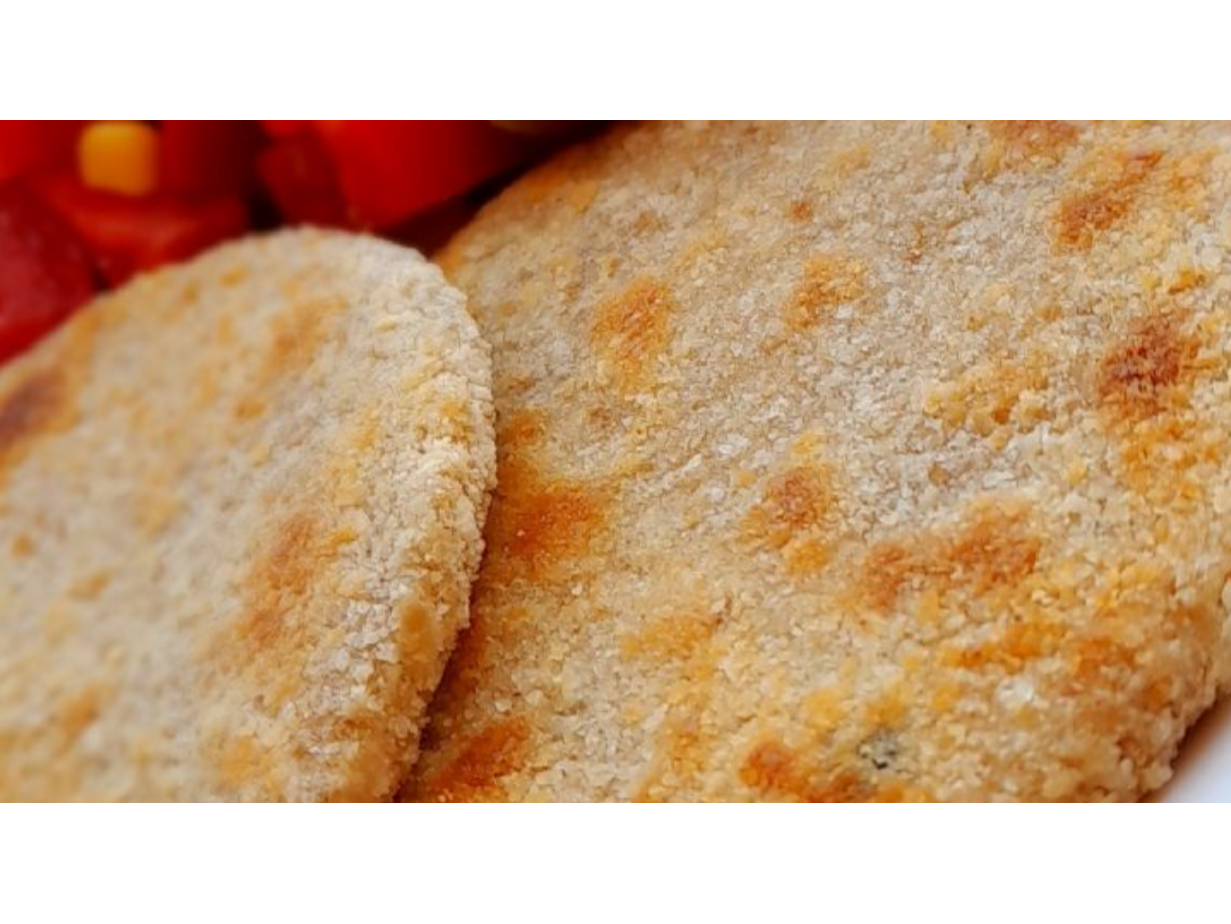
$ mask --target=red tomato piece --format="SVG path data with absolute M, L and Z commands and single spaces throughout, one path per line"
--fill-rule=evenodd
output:
M 0 121 L 0 182 L 26 172 L 71 161 L 76 139 L 84 123 L 80 121 Z
M 346 207 L 333 165 L 319 138 L 310 133 L 285 138 L 274 143 L 261 154 L 258 163 L 259 173 L 283 218 L 289 222 L 339 226 L 346 224 Z
M 292 135 L 307 132 L 308 128 L 311 123 L 310 119 L 300 118 L 289 118 L 285 119 L 271 118 L 262 118 L 261 127 L 270 138 L 288 138 Z
M 140 198 L 128 197 L 86 188 L 73 176 L 58 175 L 39 179 L 38 188 L 52 208 L 72 226 L 93 256 L 100 271 L 112 285 L 122 282 L 135 272 L 186 258 L 220 241 L 243 233 L 248 228 L 248 215 L 243 199 L 233 194 L 197 201 L 174 197 L 164 194 Z
M 179 194 L 216 194 L 250 190 L 255 178 L 255 158 L 261 142 L 260 130 L 256 122 L 242 121 L 168 120 L 161 124 L 161 186 L 166 191 Z
M 527 141 L 496 129 L 486 121 L 330 121 L 314 123 L 334 160 L 353 222 L 365 227 L 386 227 L 467 191 L 481 181 L 510 169 L 524 158 L 528 150 Z
M 95 288 L 88 255 L 69 227 L 23 184 L 11 182 L 0 186 L 0 360 L 4 360 L 26 348 L 91 297 Z

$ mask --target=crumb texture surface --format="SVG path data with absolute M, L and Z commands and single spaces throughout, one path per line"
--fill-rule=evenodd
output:
M 1231 132 L 1222 124 L 881 123 L 875 124 L 669 124 L 621 129 L 534 172 L 493 201 L 441 258 L 493 344 L 500 475 L 469 629 L 433 706 L 425 753 L 403 795 L 419 799 L 763 799 L 780 800 L 1131 799 L 1166 782 L 1181 735 L 1231 678 L 1227 577 L 1231 567 Z
M 415 252 L 359 236 L 298 230 L 227 245 L 191 263 L 151 274 L 95 302 L 30 353 L 0 370 L 0 799 L 361 799 L 387 796 L 397 787 L 415 754 L 426 707 L 466 613 L 494 465 L 489 354 L 457 290 Z

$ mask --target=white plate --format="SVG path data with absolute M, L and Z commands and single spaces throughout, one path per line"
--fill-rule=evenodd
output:
M 1189 734 L 1181 749 L 1174 779 L 1152 800 L 1164 802 L 1231 802 L 1231 698 L 1216 706 L 1199 721 Z

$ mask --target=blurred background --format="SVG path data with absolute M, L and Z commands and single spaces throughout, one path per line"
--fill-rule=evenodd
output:
M 224 239 L 285 224 L 313 224 L 374 232 L 431 253 L 509 180 L 556 148 L 597 130 L 601 123 L 522 121 L 264 121 L 0 121 L 0 362 L 25 349 L 98 292 L 121 283 L 134 273 L 186 258 Z

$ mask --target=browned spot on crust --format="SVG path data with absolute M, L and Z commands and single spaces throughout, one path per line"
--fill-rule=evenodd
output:
M 591 342 L 596 352 L 608 367 L 617 387 L 624 391 L 632 390 L 644 383 L 646 374 L 665 348 L 669 338 L 669 318 L 676 308 L 668 288 L 663 282 L 644 277 L 635 281 L 623 292 L 598 306 L 591 334 Z
M 924 413 L 939 420 L 950 429 L 965 428 L 987 439 L 1013 423 L 1019 432 L 1027 432 L 1047 417 L 1046 403 L 1038 400 L 1023 405 L 1023 397 L 1029 393 L 1043 391 L 1048 386 L 1050 359 L 1038 351 L 1028 356 L 1017 360 L 1007 358 L 978 364 L 965 371 L 956 381 L 940 385 L 926 395 L 923 406 Z
M 218 343 L 223 346 L 228 347 L 234 346 L 238 340 L 238 336 L 235 327 L 234 320 L 229 316 L 224 316 L 218 319 L 215 328 L 215 336 Z
M 10 548 L 11 553 L 14 558 L 25 558 L 30 556 L 34 551 L 36 547 L 30 537 L 25 533 L 18 533 L 13 539 Z
M 295 757 L 287 743 L 270 744 L 249 733 L 219 733 L 213 737 L 210 751 L 213 761 L 213 768 L 220 784 L 234 791 L 247 791 L 245 798 L 255 797 L 267 801 L 283 801 L 286 797 L 286 767 Z M 345 740 L 340 732 L 329 740 Z M 373 790 L 368 790 L 366 797 L 370 799 Z
M 680 250 L 674 262 L 677 267 L 688 268 L 701 261 L 708 259 L 728 246 L 728 236 L 724 230 L 714 227 L 709 227 L 701 232 Z
M 994 665 L 1009 673 L 1019 672 L 1031 662 L 1054 653 L 1064 638 L 1064 628 L 1053 622 L 1035 619 L 1012 624 L 996 639 L 970 647 L 949 649 L 944 653 L 945 664 L 966 669 L 980 671 Z
M 472 433 L 473 423 L 469 406 L 464 400 L 450 397 L 439 400 L 440 410 L 439 415 L 433 422 L 436 436 L 455 442 L 469 444 Z M 376 428 L 375 421 L 367 430 L 372 435 L 366 437 L 369 446 L 374 441 Z
M 641 210 L 632 224 L 632 233 L 637 236 L 645 236 L 661 231 L 666 227 L 666 223 L 662 217 L 655 212 L 648 210 Z
M 502 549 L 515 560 L 523 563 L 530 572 L 535 573 L 555 562 L 581 555 L 588 546 L 590 538 L 603 521 L 603 503 L 593 492 L 580 484 L 561 480 L 536 487 L 502 501 L 507 517 L 497 516 L 493 534 L 493 545 Z
M 523 717 L 511 717 L 493 721 L 467 740 L 448 764 L 423 785 L 414 796 L 423 801 L 472 801 L 500 797 L 499 780 L 520 767 L 530 734 L 529 725 Z
M 65 748 L 76 742 L 89 726 L 97 720 L 111 695 L 107 688 L 98 684 L 91 684 L 76 691 L 65 697 L 56 707 L 53 728 Z
M 1121 456 L 1123 467 L 1121 473 L 1130 488 L 1142 494 L 1153 503 L 1183 506 L 1199 502 L 1203 499 L 1206 489 L 1203 478 L 1195 477 L 1194 469 L 1201 465 L 1221 467 L 1226 457 L 1226 444 L 1218 430 L 1171 413 L 1160 413 L 1140 419 L 1126 416 L 1109 416 L 1109 426 L 1122 437 Z M 1166 527 L 1166 521 L 1159 521 L 1155 528 Z
M 532 409 L 517 409 L 501 417 L 498 423 L 498 437 L 497 444 L 502 456 L 514 456 L 540 440 L 543 434 L 544 416 L 540 411 Z
M 740 779 L 745 785 L 764 795 L 806 802 L 826 803 L 863 801 L 873 795 L 871 787 L 863 780 L 849 771 L 839 769 L 823 779 L 816 779 L 802 767 L 797 755 L 780 742 L 770 739 L 761 742 L 750 751 L 739 770 Z
M 0 762 L 0 799 L 7 801 L 27 800 L 60 801 L 79 799 L 89 792 L 89 779 L 86 775 L 87 769 L 76 743 L 108 706 L 114 695 L 114 688 L 107 683 L 94 681 L 63 694 L 54 705 L 47 722 L 37 727 L 0 728 L 0 753 L 16 753 L 33 746 L 44 746 L 50 748 L 53 758 L 42 772 L 33 777 L 27 774 L 20 774 L 5 762 Z
M 483 577 L 498 580 L 524 575 L 538 581 L 550 580 L 557 566 L 584 554 L 606 521 L 607 497 L 603 490 L 576 480 L 545 475 L 534 451 L 543 434 L 543 415 L 535 409 L 523 409 L 499 419 L 497 426 L 498 480 L 485 531 L 489 554 Z
M 936 143 L 943 146 L 950 146 L 954 139 L 954 124 L 952 120 L 933 120 L 928 123 L 928 133 L 930 138 Z
M 441 599 L 433 602 L 432 606 L 412 602 L 403 605 L 399 611 L 398 630 L 398 648 L 400 655 L 400 669 L 402 673 L 421 677 L 436 664 L 441 643 L 440 632 L 434 612 L 435 606 L 446 601 Z
M 1080 640 L 1074 647 L 1070 660 L 1072 678 L 1080 684 L 1086 686 L 1097 681 L 1104 674 L 1111 675 L 1119 671 L 1131 670 L 1135 664 L 1135 651 L 1115 639 L 1097 636 Z
M 217 369 L 213 365 L 207 364 L 197 370 L 193 375 L 193 381 L 191 386 L 194 406 L 198 409 L 203 409 L 209 406 L 217 399 L 220 389 L 220 382 Z
M 865 585 L 864 589 L 867 597 L 874 607 L 880 610 L 888 610 L 894 605 L 904 586 L 917 576 L 924 572 L 925 564 L 909 547 L 898 542 L 881 542 L 871 549 L 864 563 Z
M 1022 518 L 995 510 L 977 519 L 961 532 L 947 549 L 947 563 L 952 566 L 951 577 L 971 586 L 976 594 L 984 593 L 994 587 L 1013 585 L 1033 571 L 1040 548 L 1039 540 L 1022 532 Z
M 224 783 L 236 789 L 266 773 L 266 765 L 267 755 L 264 748 L 260 747 L 255 738 L 248 735 L 241 735 L 224 744 L 222 755 L 219 760 L 219 773 Z
M 871 150 L 868 144 L 859 144 L 852 147 L 836 152 L 829 161 L 828 166 L 833 176 L 837 178 L 844 178 L 868 166 L 871 159 Z
M 719 679 L 718 660 L 722 653 L 718 631 L 727 605 L 715 607 L 717 601 L 701 599 L 681 614 L 651 623 L 631 645 L 637 656 L 649 659 L 674 672 L 674 681 L 666 691 L 663 700 L 670 710 L 656 733 L 653 759 L 636 792 L 637 801 L 659 801 L 673 792 L 684 782 L 697 789 L 702 788 L 717 736 L 721 734 L 708 719 L 715 685 Z
M 794 466 L 772 477 L 766 486 L 762 501 L 751 509 L 742 522 L 742 538 L 753 545 L 780 551 L 790 573 L 800 575 L 812 574 L 821 570 L 829 562 L 832 552 L 828 534 L 836 518 L 837 497 L 828 470 L 816 464 Z
M 490 639 L 489 625 L 490 619 L 476 603 L 472 613 L 469 625 L 460 635 L 446 668 L 438 693 L 441 702 L 450 701 L 461 701 L 475 690 L 483 678 L 483 666 Z M 482 583 L 475 590 L 476 601 L 483 595 Z M 429 739 L 433 730 L 429 727 L 426 734 Z
M 67 425 L 66 388 L 63 376 L 53 370 L 40 370 L 21 381 L 0 399 L 0 481 L 24 459 L 32 444 L 39 439 Z
M 188 280 L 182 287 L 178 297 L 174 301 L 186 306 L 190 306 L 200 300 L 200 283 L 196 280 Z
M 788 573 L 798 576 L 814 575 L 827 566 L 833 557 L 833 545 L 823 538 L 800 538 L 788 544 L 782 550 L 783 557 Z
M 840 254 L 817 254 L 804 265 L 802 280 L 786 307 L 786 320 L 791 330 L 802 331 L 815 326 L 840 305 L 856 302 L 866 294 L 865 269 L 860 262 Z
M 237 420 L 242 421 L 252 420 L 262 415 L 265 409 L 265 403 L 261 398 L 254 396 L 249 396 L 241 398 L 237 401 L 234 409 L 234 415 Z
M 295 304 L 273 319 L 270 326 L 271 342 L 264 364 L 265 376 L 273 380 L 302 369 L 310 362 L 319 348 L 326 332 L 328 319 L 346 308 L 346 300 L 339 296 L 326 296 Z
M 1205 272 L 1191 267 L 1186 267 L 1179 271 L 1167 289 L 1168 294 L 1175 295 L 1192 290 L 1206 284 L 1208 278 Z
M 811 221 L 815 215 L 813 203 L 808 198 L 799 198 L 792 201 L 788 208 L 788 217 L 793 221 L 801 223 Z
M 224 286 L 233 287 L 239 284 L 250 276 L 250 270 L 248 266 L 237 264 L 225 269 L 220 276 L 220 280 Z
M 720 623 L 720 618 L 713 614 L 684 613 L 657 618 L 634 632 L 625 634 L 620 640 L 621 652 L 624 657 L 658 663 L 682 662 L 695 654 L 699 647 L 709 640 Z
M 269 327 L 269 345 L 247 393 L 237 399 L 233 415 L 240 421 L 250 420 L 263 414 L 267 406 L 267 396 L 281 381 L 302 371 L 311 364 L 326 338 L 331 320 L 346 308 L 346 300 L 340 296 L 323 296 L 290 303 L 289 307 L 271 320 Z
M 290 518 L 279 530 L 273 545 L 264 558 L 257 561 L 250 574 L 250 603 L 238 627 L 238 635 L 255 648 L 269 648 L 276 644 L 289 629 L 287 618 L 296 603 L 306 596 L 316 569 L 318 555 L 315 543 L 316 524 L 312 517 L 302 514 Z
M 321 609 L 314 598 L 335 579 L 334 566 L 340 549 L 356 537 L 351 529 L 326 530 L 312 513 L 302 512 L 285 520 L 257 551 L 242 584 L 244 595 L 243 607 L 202 652 L 202 656 L 226 671 L 234 672 L 268 714 L 275 714 L 302 689 L 308 658 L 337 628 L 335 608 Z M 218 742 L 217 763 L 219 776 L 230 786 L 254 784 L 275 800 L 281 797 L 285 782 L 278 769 L 292 759 L 285 749 L 260 742 Z M 347 780 L 354 780 L 352 764 L 369 758 L 375 734 L 347 758 Z M 340 740 L 341 728 L 332 728 L 326 738 Z
M 1097 388 L 1099 403 L 1116 414 L 1139 420 L 1154 415 L 1162 408 L 1169 393 L 1190 370 L 1197 348 L 1195 340 L 1181 332 L 1178 319 L 1174 315 L 1160 314 L 1140 319 L 1134 323 L 1125 340 L 1116 346 L 1100 362 Z
M 342 780 L 327 796 L 329 802 L 348 802 L 368 800 L 391 796 L 405 777 L 409 758 L 413 744 L 410 740 L 398 738 L 392 729 L 389 714 L 383 711 L 366 710 L 331 723 L 328 734 L 322 735 L 325 739 L 352 742 L 355 749 L 352 758 L 347 762 Z M 407 703 L 404 690 L 401 697 L 394 697 L 394 703 Z
M 1167 188 L 1170 200 L 1181 210 L 1201 214 L 1205 211 L 1207 192 L 1207 172 L 1210 161 L 1215 157 L 1217 152 L 1213 148 L 1200 151 L 1191 152 L 1170 160 L 1167 178 Z
M 766 489 L 764 502 L 761 508 L 773 524 L 788 530 L 788 536 L 821 524 L 830 512 L 835 500 L 828 478 L 815 467 L 801 467 L 790 468 L 771 479 Z
M 1116 472 L 1130 489 L 1144 496 L 1152 504 L 1174 510 L 1187 509 L 1208 501 L 1209 480 L 1203 473 L 1225 466 L 1228 444 L 1218 424 L 1186 412 L 1195 380 L 1225 375 L 1227 362 L 1220 352 L 1202 356 L 1199 345 L 1215 331 L 1209 325 L 1195 325 L 1191 331 L 1184 330 L 1184 315 L 1168 311 L 1133 321 L 1125 338 L 1108 350 L 1097 366 L 1093 399 L 1102 413 L 1104 426 L 1118 438 L 1122 465 Z M 1155 531 L 1160 542 L 1166 535 L 1166 521 L 1159 521 Z
M 108 585 L 111 579 L 111 575 L 104 571 L 98 571 L 84 576 L 73 582 L 69 589 L 69 594 L 78 599 L 87 600 L 96 599 Z
M 266 547 L 259 550 L 243 582 L 245 592 L 242 610 L 219 637 L 217 646 L 210 652 L 225 668 L 249 673 L 269 709 L 276 710 L 294 694 L 302 682 L 302 670 L 309 651 L 311 633 L 325 631 L 319 627 L 314 630 L 311 602 L 315 589 L 332 578 L 331 569 L 338 549 L 349 538 L 341 532 L 323 533 L 315 517 L 305 511 L 287 518 L 272 534 Z
M 1064 248 L 1074 250 L 1088 250 L 1093 244 L 1097 233 L 1109 229 L 1129 216 L 1145 181 L 1163 158 L 1161 152 L 1148 152 L 1119 158 L 1118 168 L 1112 171 L 1112 175 L 1101 180 L 1090 190 L 1068 196 L 1061 202 L 1056 221 L 1057 242 Z
M 875 609 L 886 611 L 895 605 L 901 593 L 909 587 L 932 588 L 939 593 L 962 591 L 978 596 L 1000 587 L 1015 586 L 1033 571 L 1041 548 L 1040 540 L 1027 531 L 1024 511 L 982 504 L 969 522 L 951 537 L 926 534 L 903 541 L 882 542 L 870 550 L 864 565 L 863 596 Z
M 1078 138 L 1079 130 L 1070 123 L 1050 120 L 1020 120 L 1016 121 L 992 121 L 988 125 L 991 142 L 983 151 L 981 161 L 984 174 L 988 177 L 1005 170 L 1015 170 L 1034 164 L 1055 164 L 1064 152 Z

